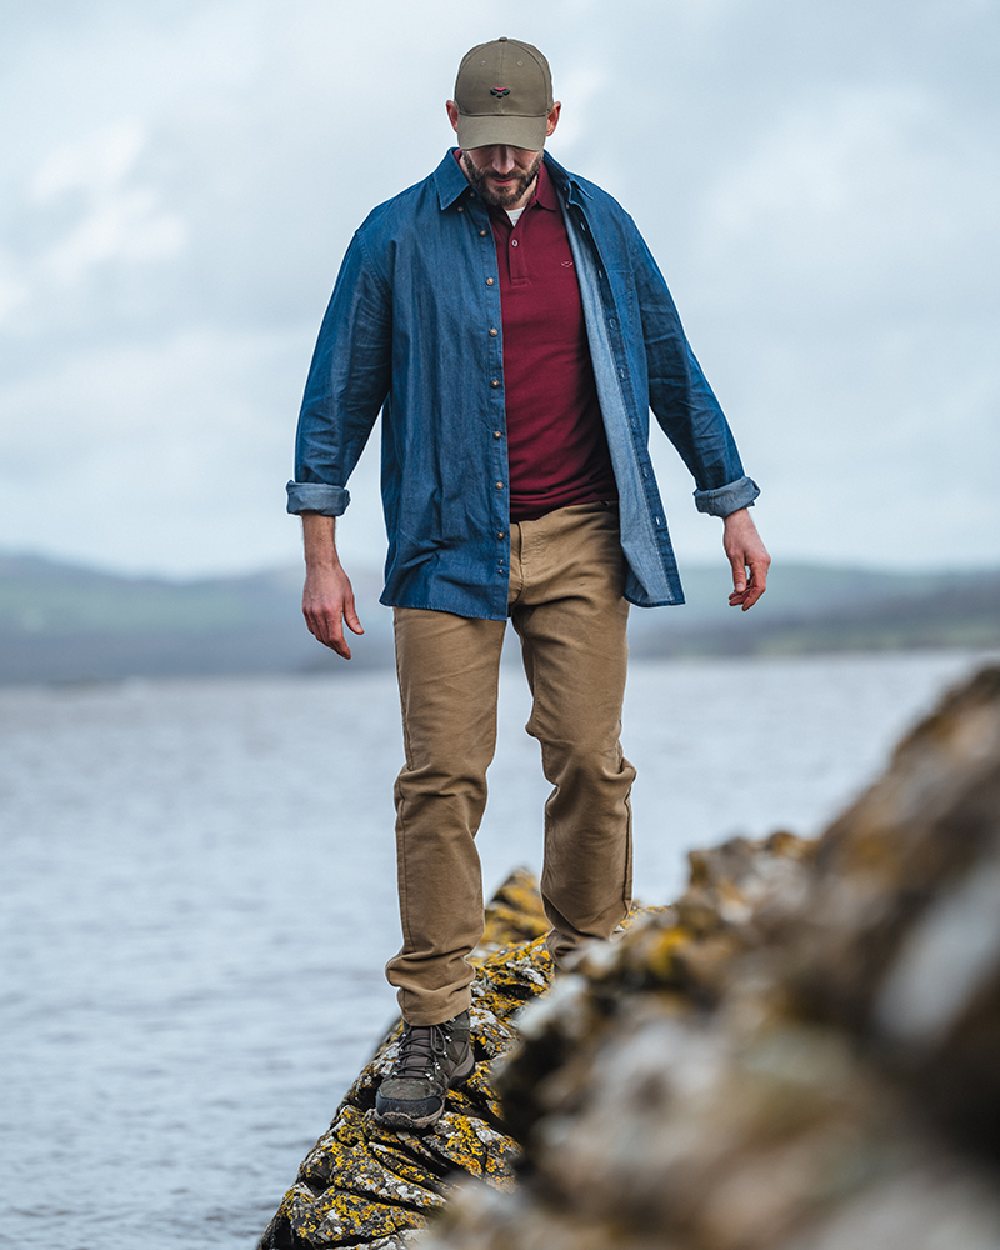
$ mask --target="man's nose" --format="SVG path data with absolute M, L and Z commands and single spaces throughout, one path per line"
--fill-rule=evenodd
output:
M 512 171 L 515 165 L 513 154 L 511 147 L 507 145 L 495 145 L 493 161 L 493 166 L 497 173 L 506 174 Z

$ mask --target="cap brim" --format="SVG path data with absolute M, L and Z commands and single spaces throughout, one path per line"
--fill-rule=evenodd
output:
M 546 137 L 547 118 L 506 115 L 469 115 L 459 114 L 457 126 L 457 136 L 460 147 L 464 150 L 490 145 L 506 145 L 534 151 L 543 151 Z

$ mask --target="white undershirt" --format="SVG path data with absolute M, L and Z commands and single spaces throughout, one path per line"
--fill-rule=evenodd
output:
M 518 220 L 525 208 L 520 208 L 505 210 L 512 226 L 516 226 Z

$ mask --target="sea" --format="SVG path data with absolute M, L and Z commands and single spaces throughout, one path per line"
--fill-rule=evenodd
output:
M 394 876 L 392 781 L 401 761 L 398 698 L 391 673 L 352 673 L 343 667 L 329 675 L 277 679 L 169 681 L 0 689 L 0 1246 L 70 1250 L 164 1250 L 251 1247 L 396 1009 L 382 967 L 400 943 Z M 643 902 L 666 902 L 684 886 L 687 851 L 739 834 L 759 837 L 781 827 L 813 836 L 880 770 L 899 732 L 989 657 L 964 652 L 638 663 L 631 669 L 622 736 L 626 752 L 636 766 L 634 888 Z M 539 868 L 544 783 L 536 742 L 524 733 L 529 701 L 518 669 L 503 668 L 498 746 L 479 844 L 487 893 L 516 865 Z

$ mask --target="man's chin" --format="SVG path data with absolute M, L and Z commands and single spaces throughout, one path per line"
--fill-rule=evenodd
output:
M 485 188 L 493 202 L 500 206 L 507 206 L 518 198 L 520 189 L 517 182 L 502 183 L 498 184 L 488 181 Z

